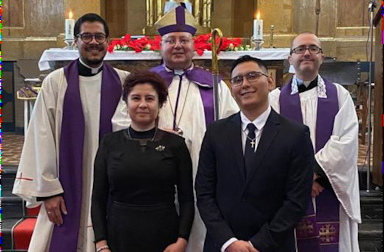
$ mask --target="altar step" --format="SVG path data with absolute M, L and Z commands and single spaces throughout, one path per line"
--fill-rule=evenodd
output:
M 2 252 L 22 252 L 27 251 L 27 245 L 32 232 L 33 223 L 36 221 L 36 210 L 34 213 L 26 210 L 24 206 L 25 204 L 22 199 L 11 193 L 13 186 L 14 180 L 16 176 L 17 166 L 4 166 L 2 170 L 2 195 L 1 199 L 2 205 L 2 233 L 1 237 L 2 241 Z M 359 225 L 359 242 L 361 252 L 382 252 L 383 222 L 383 193 L 380 191 L 371 190 L 370 194 L 365 191 L 360 191 L 361 201 L 361 207 L 363 223 Z M 15 236 L 26 237 L 21 239 L 21 243 L 14 244 L 13 239 L 15 235 L 12 231 L 16 224 L 24 219 L 28 221 L 23 223 L 26 225 L 20 229 L 16 229 L 17 235 Z M 19 249 L 15 249 L 15 245 L 18 246 Z M 360 179 L 361 181 L 362 174 L 360 174 Z
M 17 170 L 17 166 L 2 166 L 1 181 L 2 193 L 1 197 L 2 215 L 2 232 L 1 236 L 2 242 L 2 252 L 22 252 L 27 251 L 28 245 L 33 231 L 34 225 L 36 221 L 37 209 L 25 209 L 25 202 L 17 196 L 12 194 L 12 190 Z M 14 239 L 16 234 L 16 239 Z

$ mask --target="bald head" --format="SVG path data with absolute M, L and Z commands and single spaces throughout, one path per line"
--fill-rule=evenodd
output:
M 321 43 L 318 37 L 314 34 L 309 32 L 305 32 L 300 34 L 294 38 L 292 42 L 291 49 L 291 53 L 288 59 L 290 63 L 295 69 L 295 73 L 298 78 L 305 81 L 311 81 L 315 79 L 318 74 L 319 69 L 325 58 L 321 47 Z
M 298 42 L 297 41 L 302 39 L 303 38 L 310 38 L 314 41 L 315 41 L 317 46 L 321 48 L 322 48 L 321 43 L 319 39 L 314 33 L 308 32 L 304 32 L 302 33 L 301 33 L 294 38 L 291 44 L 291 50 L 297 47 L 298 46 Z

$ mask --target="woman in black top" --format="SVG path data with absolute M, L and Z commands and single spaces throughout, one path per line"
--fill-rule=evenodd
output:
M 174 134 L 158 129 L 156 123 L 160 109 L 167 98 L 167 88 L 161 77 L 157 74 L 146 71 L 129 75 L 124 84 L 123 99 L 127 105 L 129 115 L 132 121 L 128 129 L 112 133 L 104 137 L 99 147 L 95 161 L 94 181 L 91 212 L 97 252 L 185 252 L 194 216 L 194 201 L 192 179 L 192 165 L 190 155 L 183 138 Z M 177 215 L 175 204 L 175 188 L 177 188 L 180 209 Z

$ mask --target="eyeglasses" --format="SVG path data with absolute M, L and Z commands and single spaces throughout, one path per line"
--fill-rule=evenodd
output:
M 235 86 L 239 86 L 243 84 L 244 77 L 246 78 L 248 82 L 253 83 L 257 81 L 261 76 L 264 76 L 269 77 L 269 76 L 263 73 L 255 71 L 253 71 L 248 73 L 244 75 L 242 75 L 236 76 L 230 79 L 232 85 Z
M 93 39 L 93 38 L 95 39 L 97 43 L 101 44 L 105 42 L 107 37 L 106 36 L 105 34 L 101 33 L 92 34 L 90 33 L 81 33 L 83 34 L 78 34 L 77 37 L 79 37 L 83 42 L 87 44 L 91 42 Z
M 304 53 L 308 50 L 310 54 L 317 54 L 322 53 L 322 48 L 319 47 L 315 45 L 310 45 L 312 46 L 300 46 L 295 48 L 291 50 L 291 55 L 292 53 L 301 54 L 306 54 Z

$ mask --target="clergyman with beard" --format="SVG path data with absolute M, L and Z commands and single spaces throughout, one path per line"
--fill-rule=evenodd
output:
M 25 141 L 13 192 L 27 201 L 27 205 L 32 207 L 41 204 L 41 207 L 28 251 L 33 252 L 64 252 L 95 251 L 94 237 L 90 215 L 90 197 L 92 185 L 94 159 L 101 137 L 112 130 L 111 120 L 121 96 L 122 88 L 122 82 L 129 73 L 114 68 L 103 61 L 107 51 L 109 31 L 106 21 L 96 14 L 91 13 L 83 16 L 77 20 L 74 29 L 75 40 L 79 53 L 79 58 L 71 62 L 65 67 L 54 71 L 47 76 L 42 84 L 42 88 L 37 98 Z

